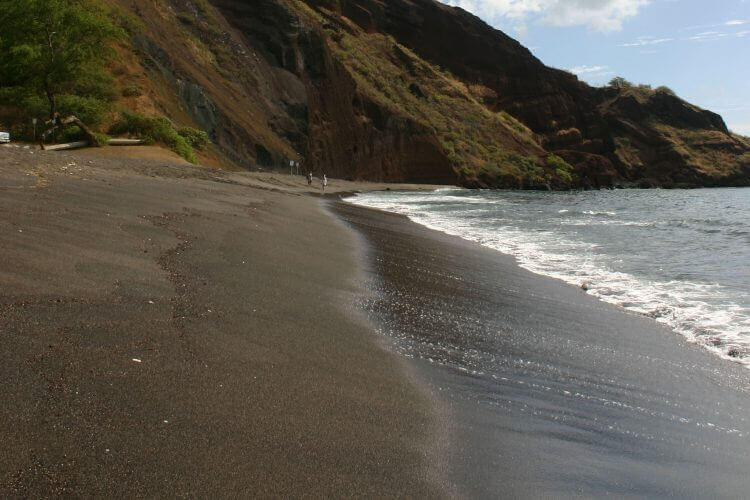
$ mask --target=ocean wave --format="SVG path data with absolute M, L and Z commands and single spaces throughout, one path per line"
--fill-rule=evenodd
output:
M 690 341 L 699 344 L 720 357 L 750 366 L 750 308 L 737 301 L 737 292 L 719 283 L 667 279 L 657 276 L 641 276 L 618 269 L 616 256 L 599 253 L 600 245 L 594 242 L 577 239 L 572 235 L 527 224 L 512 224 L 512 213 L 502 200 L 494 200 L 499 212 L 494 215 L 491 210 L 471 217 L 451 211 L 436 212 L 420 205 L 419 195 L 399 203 L 376 194 L 353 197 L 347 200 L 355 204 L 399 212 L 420 224 L 439 231 L 473 241 L 515 257 L 521 267 L 535 273 L 558 279 L 577 287 L 586 282 L 589 293 L 603 301 L 649 317 L 669 327 Z M 553 212 L 564 216 L 555 222 L 563 226 L 594 226 L 634 226 L 648 231 L 655 230 L 655 221 L 612 219 L 618 213 L 610 210 L 577 210 L 565 208 Z M 464 211 L 459 205 L 471 203 L 464 197 L 457 197 L 455 208 Z M 476 197 L 475 204 L 488 203 L 483 197 Z M 575 217 L 576 212 L 583 214 L 581 220 Z M 730 229 L 737 234 L 744 231 L 739 229 Z
M 616 216 L 617 214 L 616 212 L 606 211 L 596 211 L 586 210 L 581 212 L 582 213 L 587 215 L 600 216 Z

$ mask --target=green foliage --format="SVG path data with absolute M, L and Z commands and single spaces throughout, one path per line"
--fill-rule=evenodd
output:
M 158 142 L 167 146 L 179 155 L 193 164 L 197 161 L 192 147 L 186 139 L 180 135 L 172 122 L 167 117 L 149 117 L 140 113 L 127 111 L 123 111 L 120 117 L 110 128 L 109 133 L 113 135 L 121 135 L 128 134 L 139 138 L 151 143 Z
M 500 111 L 499 115 L 504 122 L 513 129 L 517 132 L 523 136 L 531 136 L 532 134 L 531 130 L 525 125 L 514 117 L 508 113 L 504 111 Z
M 84 72 L 78 75 L 77 79 L 70 87 L 67 93 L 94 98 L 104 101 L 110 102 L 117 99 L 117 94 L 113 79 L 109 73 L 102 69 L 96 71 Z
M 651 85 L 645 84 L 635 84 L 621 77 L 616 77 L 609 81 L 609 87 L 615 88 L 621 90 L 628 90 L 642 96 L 647 97 L 656 93 L 662 93 L 674 96 L 677 94 L 673 90 L 666 86 L 660 86 L 654 89 Z
M 533 174 L 542 180 L 545 176 L 544 167 L 532 152 L 542 151 L 531 130 L 507 112 L 493 112 L 475 97 L 470 88 L 448 72 L 422 59 L 408 48 L 400 45 L 393 38 L 374 33 L 355 33 L 345 30 L 338 31 L 318 18 L 328 32 L 327 40 L 332 51 L 345 65 L 356 82 L 358 89 L 365 98 L 355 111 L 362 121 L 371 121 L 375 128 L 387 127 L 387 123 L 377 118 L 383 115 L 393 115 L 395 119 L 418 124 L 435 134 L 445 155 L 460 178 L 469 182 L 476 181 L 483 183 L 528 179 Z M 533 166 L 538 172 L 523 168 L 521 164 Z M 370 111 L 373 107 L 383 109 L 383 113 Z M 520 150 L 526 154 L 513 153 Z
M 78 126 L 73 125 L 67 127 L 59 134 L 58 139 L 62 142 L 73 142 L 77 141 L 88 140 L 88 138 Z M 93 138 L 94 140 L 92 146 L 97 147 L 105 146 L 109 140 L 109 136 L 101 133 L 93 133 Z
M 204 131 L 189 127 L 180 127 L 177 132 L 181 136 L 187 141 L 190 146 L 198 150 L 204 150 L 211 142 L 208 134 Z
M 141 113 L 128 111 L 123 111 L 120 117 L 110 128 L 109 133 L 115 135 L 128 134 L 136 136 L 148 142 L 156 142 L 170 134 L 174 127 L 170 120 L 164 117 L 149 117 Z
M 632 88 L 634 85 L 630 82 L 624 78 L 618 76 L 611 79 L 608 85 L 611 87 L 619 89 L 625 89 Z
M 109 110 L 109 104 L 95 97 L 84 97 L 77 95 L 66 95 L 59 96 L 57 101 L 58 111 L 64 116 L 73 115 L 89 126 L 96 126 L 100 125 Z
M 546 159 L 547 164 L 553 168 L 558 178 L 564 183 L 569 185 L 573 183 L 574 181 L 573 167 L 562 158 L 551 153 Z
M 548 176 L 544 168 L 533 158 L 515 154 L 510 157 L 511 162 L 519 168 L 522 175 L 521 177 L 528 180 L 531 185 L 542 185 L 548 183 Z
M 37 133 L 43 130 L 43 123 L 48 117 L 48 108 L 47 101 L 43 98 L 22 88 L 12 87 L 0 87 L 0 104 L 4 104 L 3 121 L 9 127 L 13 137 L 17 139 L 30 141 L 37 139 L 39 135 L 34 136 L 34 127 L 32 124 L 32 119 L 36 118 L 38 123 L 36 129 Z
M 546 160 L 549 165 L 556 169 L 568 170 L 572 169 L 571 165 L 562 158 L 554 154 L 551 154 L 547 156 Z
M 94 133 L 93 135 L 95 140 L 93 145 L 97 147 L 101 147 L 106 145 L 110 139 L 109 135 L 102 133 Z
M 660 93 L 664 93 L 672 96 L 676 96 L 676 93 L 670 88 L 666 86 L 660 86 L 655 89 L 655 92 Z
M 191 14 L 186 12 L 181 12 L 176 15 L 176 16 L 178 20 L 184 24 L 189 25 L 193 25 L 196 21 L 195 17 Z
M 0 103 L 19 109 L 23 110 L 28 118 L 46 119 L 48 111 L 46 101 L 43 97 L 27 88 L 19 87 L 0 87 Z
M 203 15 L 206 15 L 209 9 L 209 4 L 207 0 L 193 0 L 193 4 L 198 11 Z
M 121 94 L 125 97 L 138 97 L 142 95 L 142 91 L 141 87 L 135 84 L 124 87 Z
M 83 140 L 83 134 L 81 129 L 77 126 L 71 126 L 66 128 L 59 134 L 58 139 L 62 142 L 73 142 Z
M 32 92 L 24 92 L 24 89 L 14 88 L 0 89 L 0 102 L 8 102 L 13 103 L 14 113 L 11 122 L 13 134 L 17 138 L 27 140 L 38 139 L 40 133 L 47 127 L 43 124 L 48 118 L 47 100 Z M 63 95 L 58 98 L 58 109 L 62 115 L 74 115 L 83 122 L 92 127 L 100 125 L 109 112 L 109 104 L 95 98 L 72 95 Z M 69 125 L 58 131 L 55 138 L 64 142 L 84 139 L 77 126 Z M 36 136 L 34 136 L 32 121 L 35 117 L 37 119 Z
M 110 5 L 108 15 L 114 22 L 115 25 L 121 27 L 128 35 L 133 36 L 141 33 L 145 30 L 145 26 L 140 18 L 116 5 Z
M 173 151 L 186 160 L 191 163 L 196 163 L 196 159 L 194 151 L 192 148 L 184 139 L 179 136 L 177 136 L 174 141 L 170 144 L 168 144 Z
M 25 130 L 31 118 L 51 117 L 56 113 L 74 114 L 88 125 L 96 125 L 101 122 L 108 109 L 108 102 L 116 98 L 111 77 L 105 72 L 105 65 L 111 54 L 110 43 L 122 33 L 113 25 L 98 0 L 0 0 L 0 99 L 0 103 L 17 111 L 17 120 Z

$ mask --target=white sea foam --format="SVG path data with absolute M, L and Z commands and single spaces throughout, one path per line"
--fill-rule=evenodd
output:
M 699 343 L 718 355 L 750 366 L 750 357 L 736 358 L 733 351 L 750 352 L 750 307 L 737 302 L 737 293 L 718 283 L 702 283 L 686 279 L 674 280 L 636 275 L 618 270 L 616 256 L 599 254 L 599 244 L 580 240 L 556 231 L 516 224 L 498 212 L 493 215 L 493 201 L 483 197 L 447 195 L 441 192 L 391 196 L 378 193 L 360 195 L 346 200 L 356 204 L 405 214 L 414 221 L 433 229 L 479 243 L 515 257 L 520 266 L 535 273 L 555 278 L 575 286 L 587 283 L 589 293 L 604 301 L 650 317 L 670 327 L 692 342 Z M 647 221 L 613 219 L 618 212 L 607 210 L 587 210 L 578 212 L 580 218 L 568 217 L 572 209 L 555 210 L 559 217 L 557 224 L 571 226 L 602 225 L 648 227 L 655 223 Z M 476 207 L 486 204 L 490 208 L 478 213 Z M 445 209 L 445 204 L 450 204 L 452 209 Z

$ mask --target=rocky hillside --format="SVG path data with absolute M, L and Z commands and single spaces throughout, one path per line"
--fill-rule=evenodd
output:
M 523 46 L 465 11 L 427 0 L 116 0 L 128 21 L 129 41 L 112 71 L 123 84 L 144 89 L 124 99 L 128 107 L 166 114 L 177 121 L 191 122 L 208 131 L 221 154 L 243 168 L 281 168 L 291 159 L 302 159 L 309 168 L 338 177 L 389 181 L 455 182 L 474 187 L 562 188 L 568 187 L 750 185 L 750 143 L 729 132 L 720 116 L 685 102 L 666 90 L 656 91 L 642 87 L 592 88 L 566 72 L 546 67 Z

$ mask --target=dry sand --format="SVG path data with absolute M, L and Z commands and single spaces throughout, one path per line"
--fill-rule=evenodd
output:
M 364 293 L 358 284 L 358 241 L 354 233 L 325 213 L 321 198 L 295 195 L 320 189 L 307 187 L 304 177 L 217 172 L 170 161 L 72 152 L 44 152 L 0 146 L 0 399 L 0 496 L 221 496 L 438 495 L 427 468 L 429 444 L 437 426 L 431 401 L 408 378 L 401 360 L 386 350 L 355 305 Z M 332 180 L 328 192 L 377 188 L 372 184 L 346 183 Z

